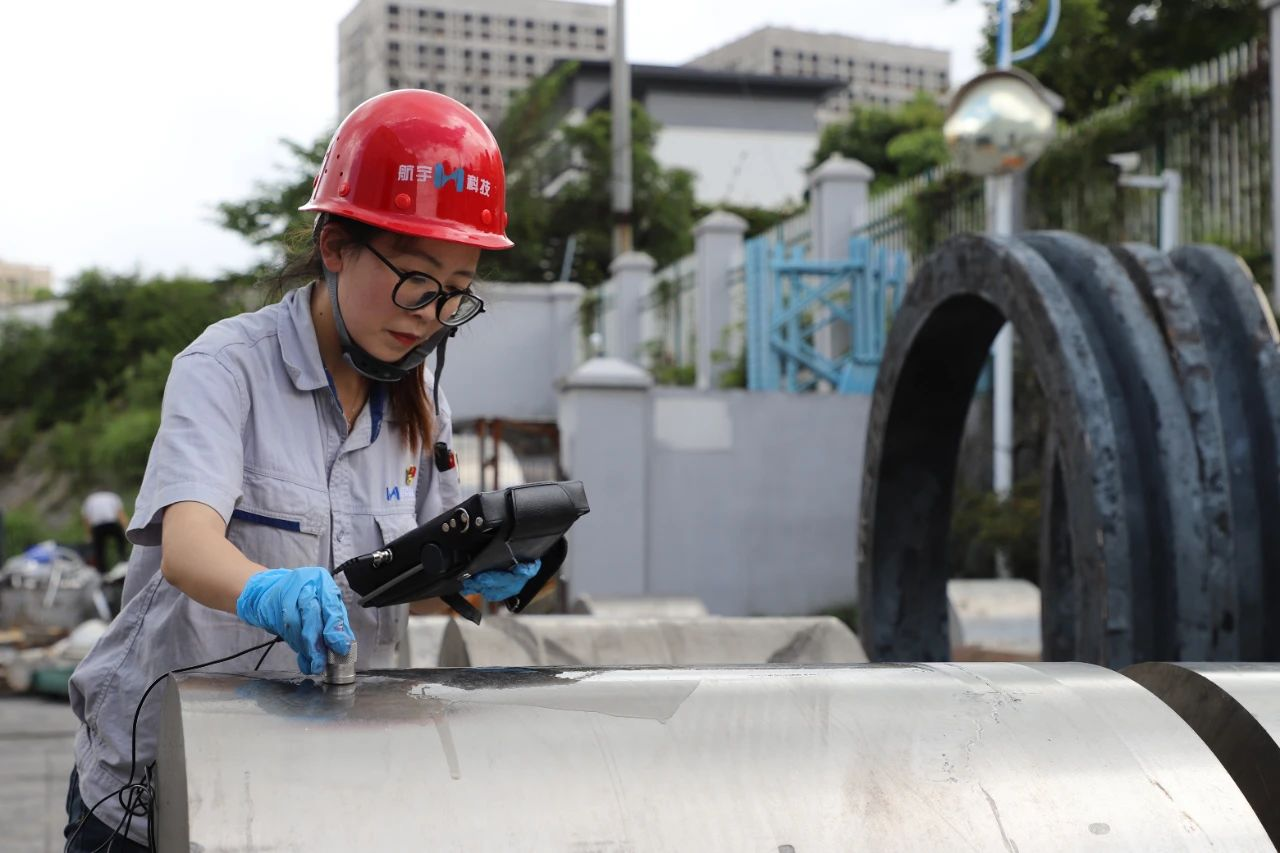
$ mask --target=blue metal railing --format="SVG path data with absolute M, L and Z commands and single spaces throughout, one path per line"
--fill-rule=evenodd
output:
M 808 391 L 826 382 L 843 393 L 871 393 L 890 321 L 906 287 L 907 259 L 905 252 L 889 250 L 861 237 L 851 239 L 847 259 L 808 260 L 800 246 L 789 247 L 770 234 L 747 242 L 745 249 L 748 387 L 754 390 Z M 842 332 L 848 335 L 848 348 L 836 353 L 837 343 L 820 346 L 819 340 L 827 329 L 833 342 L 838 342 Z

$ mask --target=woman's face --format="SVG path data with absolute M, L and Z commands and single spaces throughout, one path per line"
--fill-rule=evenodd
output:
M 463 291 L 471 285 L 480 253 L 478 248 L 426 238 L 382 232 L 368 242 L 374 251 L 353 242 L 337 248 L 322 238 L 322 255 L 327 266 L 339 274 L 338 294 L 343 318 L 349 333 L 357 344 L 375 358 L 394 363 L 442 328 L 437 312 L 438 301 L 414 310 L 407 310 L 393 302 L 393 293 L 402 273 L 422 273 L 437 281 L 447 291 Z

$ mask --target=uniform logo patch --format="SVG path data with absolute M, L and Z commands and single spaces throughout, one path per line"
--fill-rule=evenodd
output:
M 404 485 L 409 486 L 413 485 L 415 479 L 417 474 L 417 466 L 410 466 L 406 468 L 404 481 Z

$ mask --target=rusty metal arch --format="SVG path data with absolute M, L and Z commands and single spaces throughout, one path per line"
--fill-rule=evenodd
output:
M 1090 317 L 1082 314 L 1050 265 L 1022 240 L 965 235 L 947 242 L 921 265 L 891 328 L 872 404 L 864 469 L 859 552 L 861 638 L 872 660 L 946 660 L 949 655 L 946 628 L 947 535 L 956 462 L 965 413 L 992 340 L 1007 316 L 1017 329 L 1060 431 L 1059 445 L 1072 546 L 1075 599 L 1073 641 L 1076 659 L 1115 665 L 1134 660 L 1132 536 L 1125 508 L 1136 485 L 1126 478 L 1125 457 L 1132 454 L 1130 433 L 1117 429 L 1109 399 L 1114 392 Z
M 1152 659 L 1280 659 L 1280 625 L 1265 617 L 1280 607 L 1280 424 L 1280 337 L 1269 306 L 1241 260 L 1217 246 L 1190 246 L 1166 256 L 1144 245 L 1105 248 L 1076 235 L 1046 231 L 1003 240 L 969 236 L 950 241 L 927 259 L 901 308 L 890 336 L 873 402 L 865 465 L 859 561 L 863 640 L 873 660 L 947 659 L 945 619 L 946 541 L 958 440 L 977 371 L 1003 318 L 1012 321 L 1047 399 L 1053 426 L 1045 458 L 1041 544 L 1042 633 L 1045 659 L 1080 659 L 1117 667 Z

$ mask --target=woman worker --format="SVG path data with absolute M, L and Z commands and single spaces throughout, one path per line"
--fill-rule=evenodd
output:
M 155 761 L 159 702 L 142 705 L 133 740 L 133 718 L 147 685 L 171 670 L 223 658 L 278 636 L 289 646 L 270 648 L 266 669 L 297 667 L 305 674 L 322 673 L 327 649 L 346 654 L 354 637 L 362 667 L 392 667 L 408 607 L 353 608 L 354 595 L 332 568 L 408 532 L 460 501 L 458 475 L 452 459 L 449 407 L 438 387 L 448 337 L 484 309 L 471 287 L 481 249 L 507 249 L 502 156 L 490 131 L 469 109 L 445 96 L 424 90 L 402 90 L 377 96 L 355 109 L 336 130 L 304 210 L 317 212 L 311 255 L 284 274 L 314 279 L 266 308 L 215 323 L 174 360 L 165 390 L 162 417 L 127 536 L 134 545 L 121 613 L 71 678 L 71 702 L 80 722 L 68 795 L 67 850 L 146 850 L 148 835 L 145 805 L 151 793 L 143 770 Z M 498 601 L 516 595 L 537 570 L 536 562 L 472 577 L 462 591 Z M 225 672 L 255 669 L 257 653 L 219 665 Z M 424 358 L 436 351 L 435 377 L 424 376 Z

